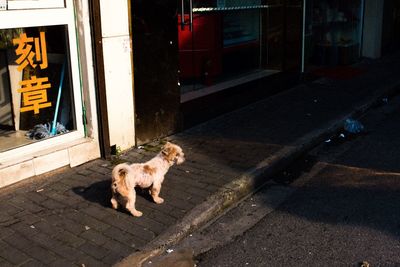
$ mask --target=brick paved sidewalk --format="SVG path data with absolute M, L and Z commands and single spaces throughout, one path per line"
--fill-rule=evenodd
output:
M 303 137 L 317 129 L 323 129 L 352 111 L 356 107 L 377 96 L 399 84 L 400 59 L 396 58 L 360 64 L 367 71 L 362 75 L 346 81 L 323 79 L 314 82 L 300 85 L 292 89 L 167 138 L 183 147 L 187 160 L 183 165 L 172 167 L 166 177 L 161 194 L 165 201 L 161 206 L 153 203 L 145 192 L 139 192 L 137 199 L 137 208 L 145 214 L 138 219 L 121 210 L 117 211 L 111 209 L 109 183 L 113 163 L 100 159 L 72 169 L 66 169 L 47 175 L 30 179 L 9 187 L 0 189 L 0 266 L 47 266 L 110 266 L 143 247 L 174 225 L 198 205 L 260 162 L 285 148 L 302 145 Z M 120 160 L 132 162 L 142 162 L 154 156 L 159 150 L 158 144 L 154 143 L 140 149 L 133 149 L 121 155 Z

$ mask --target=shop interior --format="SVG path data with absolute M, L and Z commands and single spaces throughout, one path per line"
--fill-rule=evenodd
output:
M 306 2 L 305 47 L 305 52 L 304 54 L 306 71 L 313 71 L 322 67 L 328 67 L 333 70 L 338 66 L 344 66 L 352 64 L 359 60 L 361 52 L 361 48 L 363 9 L 363 0 L 309 0 Z
M 178 15 L 179 59 L 180 69 L 181 101 L 186 101 L 212 93 L 250 81 L 268 76 L 281 71 L 283 67 L 283 50 L 284 26 L 283 15 L 284 1 L 266 1 L 256 0 L 246 1 L 242 0 L 228 1 L 194 1 L 192 3 L 192 15 L 185 12 L 182 20 L 182 15 Z
M 68 56 L 68 34 L 66 26 L 56 26 L 8 29 L 0 29 L 0 152 L 63 134 L 76 129 L 73 100 L 70 66 Z

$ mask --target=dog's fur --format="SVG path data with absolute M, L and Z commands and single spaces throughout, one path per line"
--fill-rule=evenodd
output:
M 174 163 L 179 164 L 183 163 L 185 160 L 184 154 L 181 148 L 177 145 L 167 142 L 163 147 L 160 153 L 150 160 L 144 163 L 134 163 L 130 165 L 125 163 L 119 164 L 115 166 L 112 172 L 112 179 L 111 188 L 112 194 L 111 203 L 113 208 L 117 209 L 120 204 L 125 205 L 125 208 L 134 216 L 138 217 L 142 215 L 142 212 L 136 210 L 135 205 L 136 195 L 134 187 L 138 186 L 141 188 L 149 188 L 149 192 L 155 203 L 160 204 L 164 202 L 164 201 L 159 195 L 164 177 L 168 170 Z

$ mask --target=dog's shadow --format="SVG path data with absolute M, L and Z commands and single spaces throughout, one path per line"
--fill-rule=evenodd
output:
M 86 187 L 82 186 L 75 187 L 72 189 L 74 193 L 80 196 L 86 200 L 95 203 L 99 204 L 105 207 L 111 207 L 111 203 L 110 201 L 112 196 L 111 191 L 111 180 L 104 180 L 102 181 L 96 182 Z M 152 198 L 149 194 L 147 189 L 134 188 L 138 197 L 148 201 L 153 202 Z

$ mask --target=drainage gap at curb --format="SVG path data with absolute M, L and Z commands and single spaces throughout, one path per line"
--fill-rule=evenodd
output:
M 275 175 L 274 176 L 273 181 L 279 184 L 289 185 L 290 184 L 296 180 L 303 174 L 309 172 L 312 168 L 317 162 L 317 157 L 313 155 L 307 154 L 305 154 L 297 159 L 291 164 L 286 168 Z

